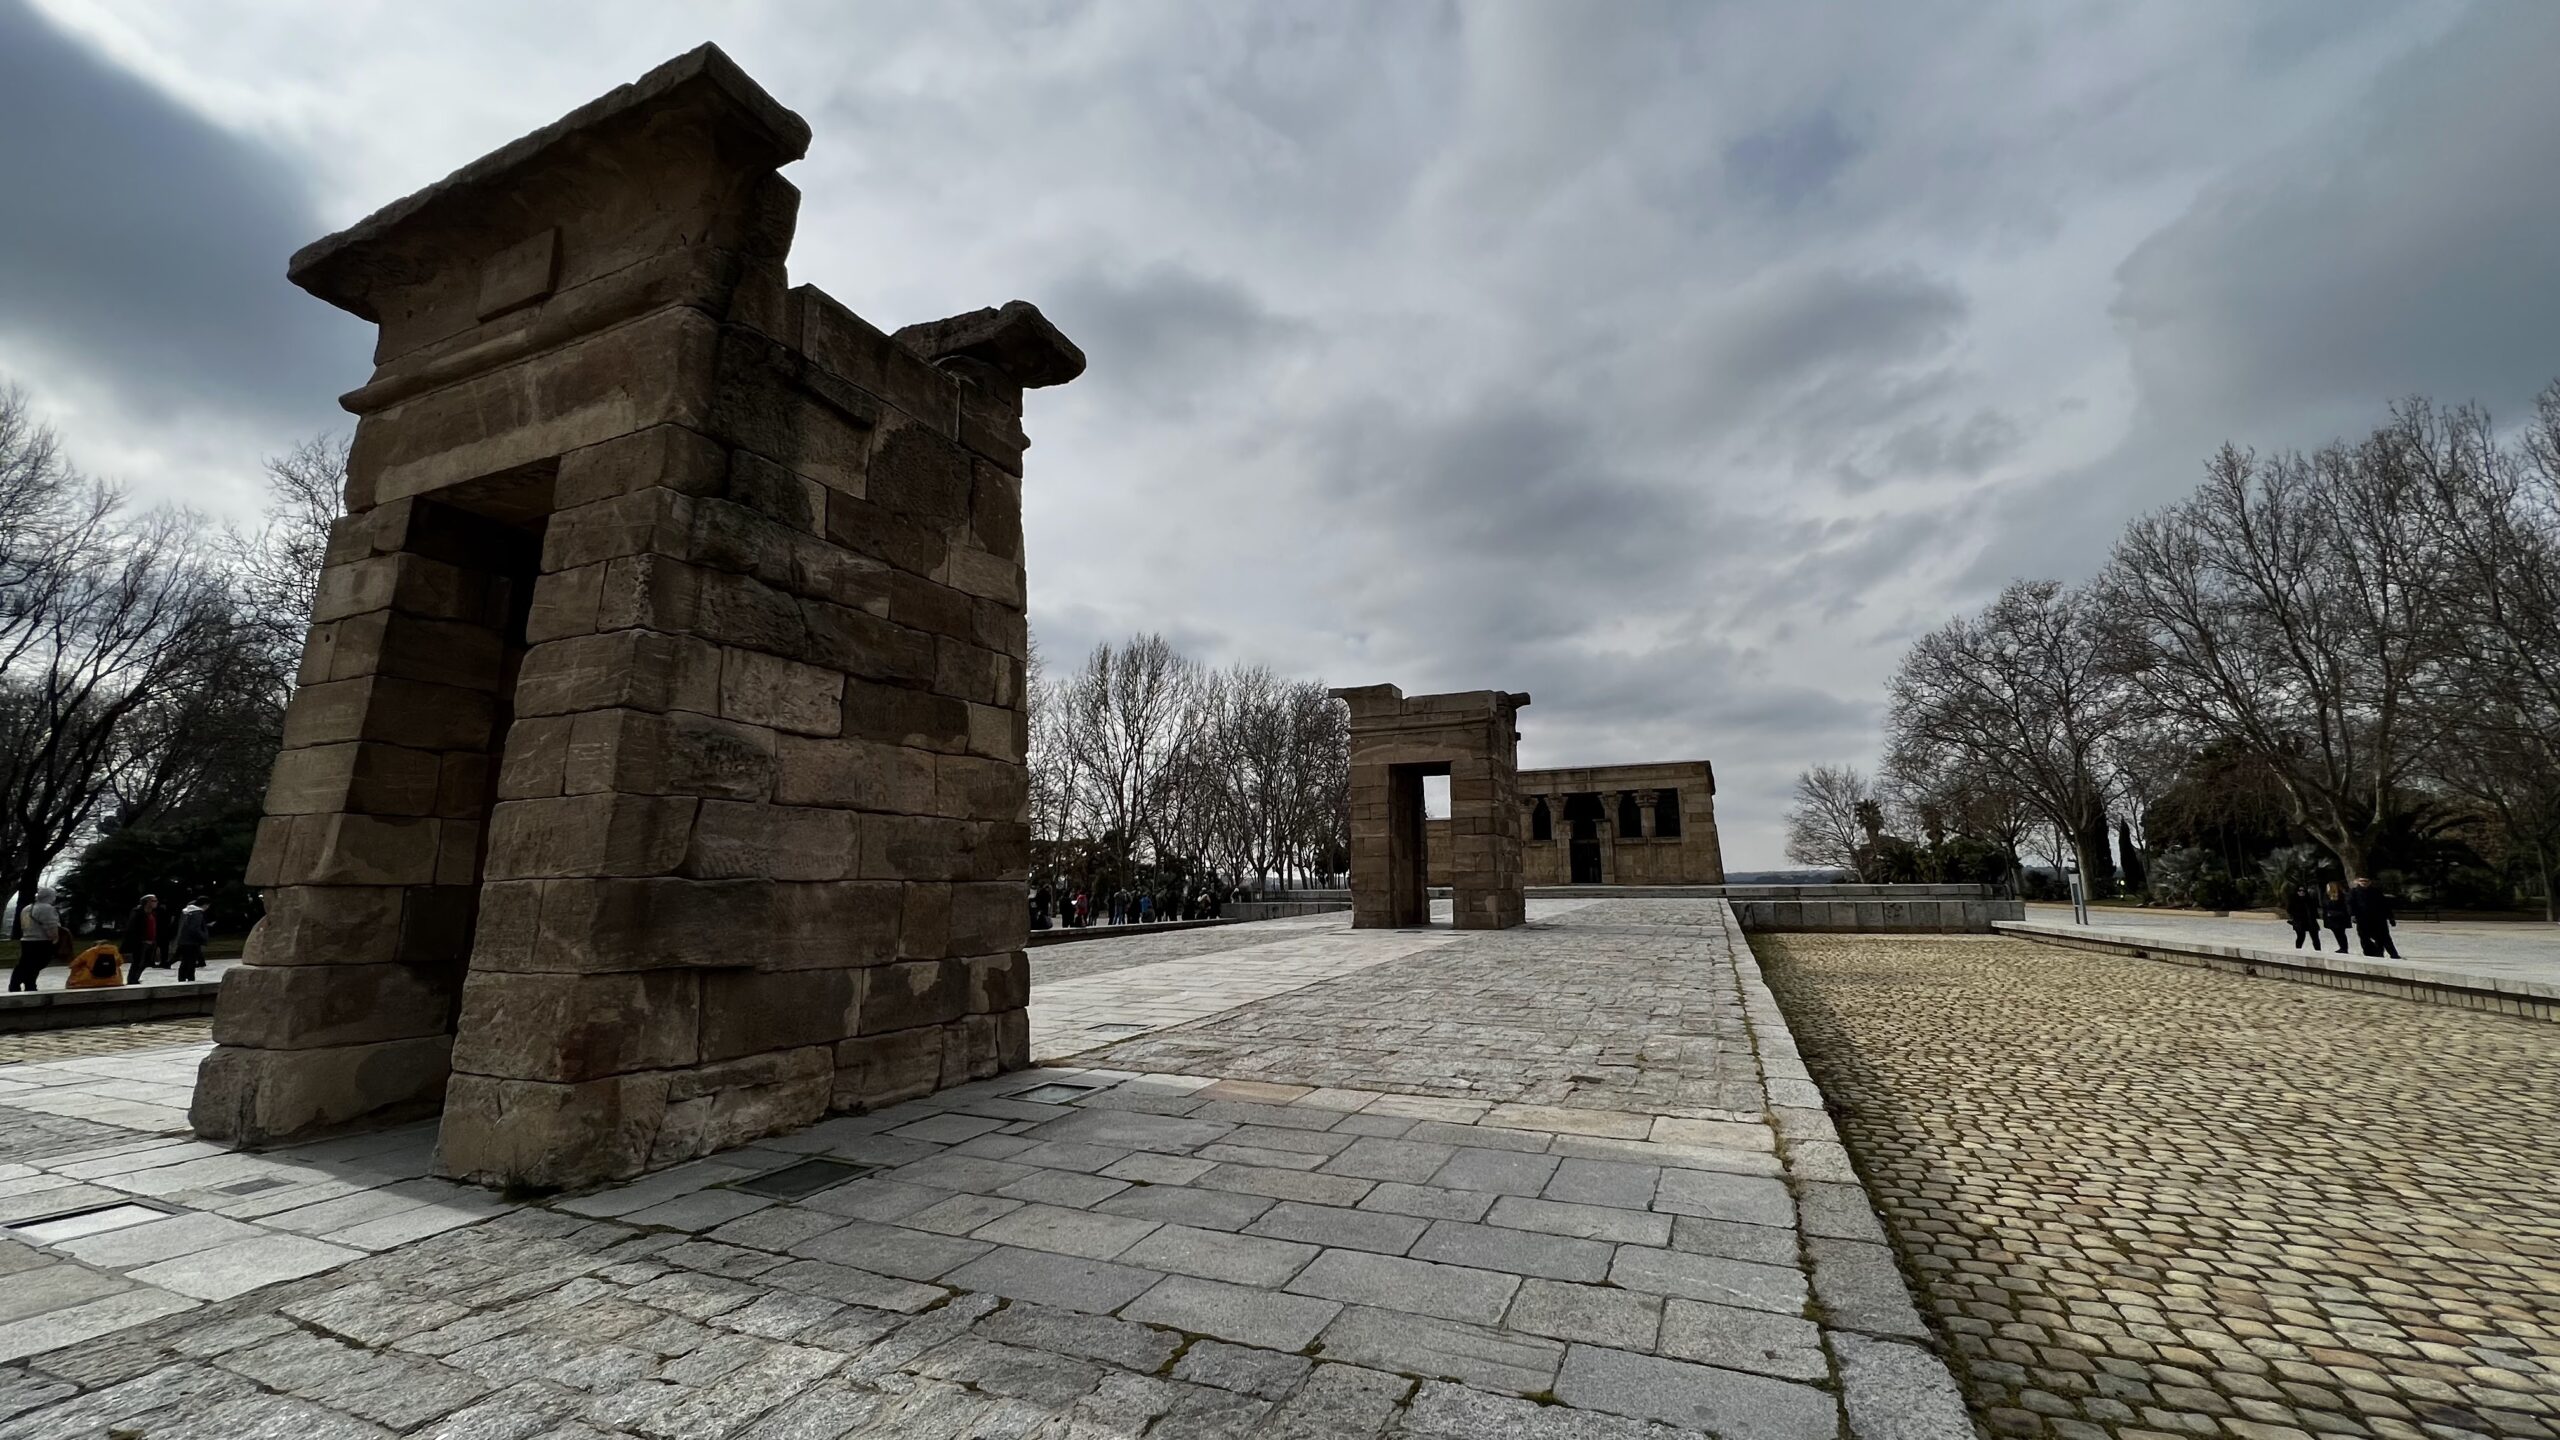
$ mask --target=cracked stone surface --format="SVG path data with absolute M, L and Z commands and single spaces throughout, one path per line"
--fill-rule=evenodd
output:
M 427 1125 L 250 1155 L 139 1129 L 200 1046 L 15 1067 L 38 1099 L 117 1085 L 128 1117 L 26 1158 L 0 1151 L 0 1199 L 39 1215 L 112 1203 L 153 1207 L 93 1233 L 79 1216 L 0 1242 L 0 1434 L 591 1438 L 1418 1436 L 1639 1437 L 1964 1435 L 1969 1429 L 1931 1386 L 1952 1391 L 1887 1268 L 1840 1268 L 1809 1243 L 1866 1215 L 1859 1192 L 1825 1167 L 1822 1117 L 1768 1105 L 1761 1088 L 1805 1083 L 1783 1021 L 1723 908 L 1627 901 L 1548 907 L 1526 931 L 1350 931 L 1337 917 L 1205 951 L 1201 932 L 1101 942 L 1139 961 L 1052 986 L 1130 984 L 1198 1017 L 1060 1064 L 809 1127 L 599 1191 L 523 1201 L 436 1179 Z M 814 1193 L 779 1199 L 742 1184 L 816 1157 L 857 1166 Z M 1294 1038 L 1323 1022 L 1352 1027 L 1332 1056 Z M 1815 1291 L 1862 1299 L 1832 1316 Z
M 2560 1431 L 2560 1032 L 2547 1024 L 1990 938 L 1769 936 L 1754 941 L 1812 1073 L 1818 1077 L 1975 1410 L 1996 1434 L 2057 1437 L 2552 1436 Z M 1873 1333 L 1891 1333 L 1894 1297 L 1867 1271 L 1841 1267 L 1834 1313 L 1863 1310 Z M 1852 1346 L 1851 1372 L 1891 1364 Z

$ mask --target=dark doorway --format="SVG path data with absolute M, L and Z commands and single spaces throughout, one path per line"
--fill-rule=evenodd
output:
M 1569 859 L 1571 884 L 1598 884 L 1604 880 L 1598 828 L 1606 814 L 1600 795 L 1589 793 L 1567 795 L 1564 799 L 1563 817 L 1570 826 Z
M 1388 766 L 1388 804 L 1390 925 L 1397 927 L 1425 926 L 1430 923 L 1425 778 L 1450 774 L 1448 762 Z

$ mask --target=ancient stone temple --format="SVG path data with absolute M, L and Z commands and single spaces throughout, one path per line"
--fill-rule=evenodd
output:
M 1424 779 L 1448 776 L 1451 812 L 1445 828 L 1445 873 L 1452 892 L 1454 924 L 1461 929 L 1506 929 L 1526 921 L 1521 852 L 1522 811 L 1517 799 L 1516 712 L 1530 703 L 1528 694 L 1484 690 L 1406 698 L 1393 684 L 1333 690 L 1349 706 L 1351 871 L 1354 928 L 1426 925 L 1430 915 L 1428 885 L 1434 863 L 1424 805 Z
M 776 170 L 805 153 L 810 130 L 712 47 L 685 55 L 293 257 L 293 282 L 380 327 L 374 373 L 342 401 L 357 416 L 344 518 L 336 524 L 250 875 L 270 906 L 249 957 L 226 981 L 192 1116 L 200 1135 L 250 1145 L 441 1109 L 442 1168 L 479 1181 L 561 1187 L 628 1175 L 848 1109 L 876 1106 L 1027 1062 L 1022 391 L 1072 380 L 1084 357 L 1026 303 L 884 333 L 785 273 L 799 194 Z
M 1526 882 L 1534 887 L 1579 884 L 1627 886 L 1722 885 L 1725 879 L 1715 819 L 1713 768 L 1707 761 L 1689 761 L 1520 771 L 1517 786 L 1526 829 L 1523 859 Z M 1432 819 L 1430 883 L 1448 885 L 1440 837 L 1448 821 Z

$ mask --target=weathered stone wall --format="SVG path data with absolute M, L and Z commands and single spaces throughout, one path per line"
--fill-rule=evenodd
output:
M 1417 925 L 1428 921 L 1426 848 L 1435 842 L 1444 855 L 1457 928 L 1506 928 L 1526 922 L 1521 861 L 1522 811 L 1517 799 L 1516 711 L 1529 703 L 1528 695 L 1484 690 L 1406 698 L 1395 685 L 1335 689 L 1350 709 L 1351 888 L 1355 929 Z M 1449 776 L 1451 815 L 1444 827 L 1424 823 L 1420 781 L 1433 773 Z
M 1574 884 L 1572 861 L 1573 826 L 1565 813 L 1568 795 L 1597 795 L 1602 813 L 1594 824 L 1599 874 L 1595 883 L 1615 885 L 1721 885 L 1725 875 L 1715 822 L 1713 770 L 1707 761 L 1518 771 L 1518 798 L 1523 810 L 1523 861 L 1526 883 L 1532 886 Z M 1674 792 L 1681 822 L 1677 836 L 1660 836 L 1655 799 L 1664 791 Z M 1446 822 L 1432 821 L 1431 884 L 1449 884 L 1439 841 Z M 1642 811 L 1639 832 L 1630 835 L 1619 827 L 1621 795 L 1634 794 Z M 1548 803 L 1552 838 L 1539 841 L 1532 822 L 1534 805 L 1542 798 Z
M 1083 358 L 1027 304 L 885 334 L 784 273 L 798 193 L 773 171 L 806 149 L 807 127 L 707 46 L 295 257 L 296 283 L 382 326 L 374 379 L 345 399 L 360 419 L 307 657 L 249 878 L 269 891 L 271 918 L 225 990 L 194 1113 L 201 1134 L 250 1144 L 443 1105 L 442 1165 L 481 1181 L 573 1186 L 673 1162 L 843 1109 L 876 1106 L 1027 1062 L 1021 391 L 1073 378 Z

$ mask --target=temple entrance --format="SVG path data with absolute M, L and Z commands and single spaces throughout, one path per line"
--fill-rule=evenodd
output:
M 1569 857 L 1569 877 L 1572 884 L 1601 884 L 1605 878 L 1599 830 L 1604 813 L 1599 796 L 1595 794 L 1570 794 L 1564 798 L 1564 815 L 1570 826 Z
M 1599 884 L 1602 880 L 1602 862 L 1599 843 L 1591 833 L 1592 826 L 1588 821 L 1577 823 L 1575 835 L 1570 845 L 1570 877 L 1573 884 Z
M 1418 927 L 1430 924 L 1427 782 L 1432 777 L 1447 777 L 1452 771 L 1448 762 L 1391 765 L 1388 769 L 1389 840 L 1388 889 L 1390 924 L 1396 927 Z

